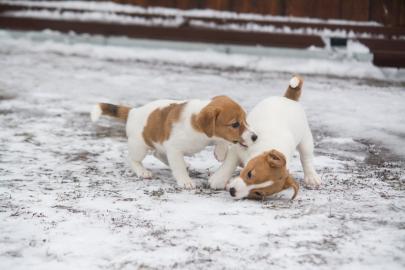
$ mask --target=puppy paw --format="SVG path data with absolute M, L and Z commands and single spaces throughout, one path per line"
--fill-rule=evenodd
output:
M 194 182 L 190 179 L 185 179 L 177 182 L 179 186 L 180 187 L 184 189 L 195 189 L 195 187 L 196 187 Z
M 309 173 L 311 174 L 306 174 L 304 177 L 304 184 L 311 187 L 318 187 L 321 183 L 321 178 L 317 175 L 319 174 L 313 173 Z
M 145 170 L 139 170 L 141 171 L 136 171 L 135 173 L 137 177 L 144 179 L 152 179 L 153 174 L 152 173 L 151 171 Z
M 222 190 L 224 190 L 227 183 L 227 181 L 220 177 L 216 177 L 214 174 L 212 177 L 210 177 L 208 181 L 211 189 Z
M 153 175 L 151 171 L 146 170 L 142 172 L 140 176 L 141 177 L 144 179 L 152 179 L 152 177 Z
M 131 164 L 131 166 L 137 177 L 145 179 L 151 179 L 153 175 L 152 176 L 152 172 L 149 171 L 145 168 L 144 168 L 140 162 L 134 162 L 134 160 Z

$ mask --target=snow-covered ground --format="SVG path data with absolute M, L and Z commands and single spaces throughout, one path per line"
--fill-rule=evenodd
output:
M 0 44 L 0 269 L 306 269 L 403 269 L 405 265 L 405 105 L 405 85 L 400 79 L 388 80 L 384 71 L 366 63 L 307 60 L 307 70 L 303 59 L 230 55 L 207 51 L 201 52 L 140 48 L 127 48 L 90 44 L 71 44 L 71 36 L 65 36 L 65 42 L 35 41 L 26 37 L 18 39 L 1 30 Z M 150 156 L 144 162 L 156 174 L 152 181 L 136 179 L 128 164 L 124 125 L 105 118 L 96 125 L 90 122 L 88 113 L 92 105 L 100 100 L 137 106 L 159 98 L 207 98 L 220 94 L 226 94 L 237 100 L 248 110 L 265 97 L 282 94 L 293 72 L 303 73 L 305 79 L 302 102 L 306 109 L 316 142 L 316 166 L 325 184 L 318 190 L 301 188 L 297 201 L 288 201 L 291 190 L 261 202 L 244 200 L 235 202 L 225 191 L 212 191 L 207 186 L 207 176 L 218 167 L 209 148 L 189 159 L 192 177 L 197 180 L 199 187 L 191 192 L 177 189 L 168 168 Z M 290 171 L 302 182 L 303 173 L 296 157 Z

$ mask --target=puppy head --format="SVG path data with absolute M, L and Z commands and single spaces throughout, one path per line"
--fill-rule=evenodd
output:
M 258 139 L 256 134 L 248 128 L 246 121 L 246 113 L 240 105 L 228 97 L 226 96 L 218 96 L 213 98 L 209 104 L 205 107 L 196 115 L 195 120 L 199 129 L 209 137 L 218 137 L 233 143 L 239 143 L 243 146 L 248 146 Z
M 290 187 L 294 188 L 294 194 L 292 198 L 293 200 L 296 196 L 299 188 L 298 184 L 289 173 L 286 167 L 286 160 L 283 154 L 275 150 L 271 150 L 260 155 L 250 160 L 243 170 L 241 172 L 239 177 L 232 179 L 228 186 L 231 195 L 237 199 L 245 198 L 256 199 L 261 199 L 265 197 L 281 191 Z

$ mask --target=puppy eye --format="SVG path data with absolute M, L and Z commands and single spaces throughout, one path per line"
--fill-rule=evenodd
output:
M 252 171 L 249 171 L 247 175 L 247 176 L 249 179 L 252 178 Z
M 239 128 L 240 127 L 240 123 L 238 122 L 236 122 L 231 125 L 233 128 Z

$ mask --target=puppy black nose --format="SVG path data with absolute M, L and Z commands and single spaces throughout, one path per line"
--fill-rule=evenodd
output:
M 255 142 L 258 138 L 259 137 L 255 134 L 251 136 L 252 141 Z
M 230 188 L 229 192 L 230 190 L 230 195 L 233 197 L 235 197 L 236 191 L 236 189 L 232 187 L 233 188 Z

